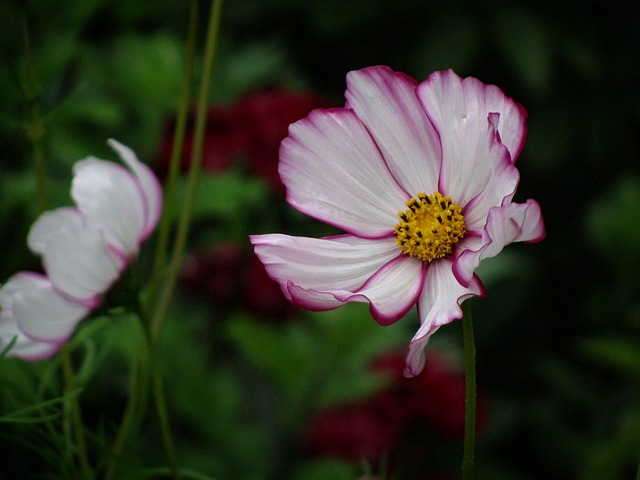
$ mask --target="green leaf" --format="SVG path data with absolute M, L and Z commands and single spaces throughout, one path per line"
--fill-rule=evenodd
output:
M 579 346 L 582 352 L 591 359 L 622 372 L 640 376 L 640 340 L 628 337 L 606 337 L 585 338 L 579 342 Z
M 294 389 L 299 380 L 310 370 L 315 346 L 311 335 L 307 335 L 303 328 L 299 326 L 291 326 L 287 328 L 276 328 L 256 321 L 245 315 L 237 315 L 228 323 L 228 332 L 238 347 L 251 359 L 258 364 L 273 376 L 277 382 L 287 390 Z
M 358 474 L 358 468 L 350 463 L 336 459 L 320 459 L 300 465 L 295 471 L 292 476 L 292 480 L 354 480 Z
M 166 467 L 154 468 L 138 469 L 128 472 L 122 476 L 123 480 L 134 480 L 147 478 L 151 479 L 164 478 L 173 478 L 173 474 L 172 470 Z M 186 469 L 180 469 L 180 476 L 186 480 L 215 480 L 215 478 L 200 472 Z
M 496 27 L 496 37 L 499 42 L 498 48 L 523 82 L 530 88 L 540 91 L 548 90 L 551 82 L 552 53 L 550 33 L 541 19 L 532 11 L 522 6 L 505 8 L 498 13 Z
M 217 222 L 214 229 L 210 229 L 205 233 L 216 235 L 224 234 L 225 240 L 234 239 L 245 240 L 250 231 L 253 219 L 270 206 L 265 200 L 268 196 L 268 189 L 266 184 L 259 178 L 247 176 L 236 170 L 232 170 L 220 174 L 214 174 L 207 172 L 201 172 L 196 189 L 192 213 L 193 220 L 196 225 L 200 222 L 208 226 L 212 226 L 212 221 L 224 223 L 224 229 Z M 172 208 L 172 215 L 176 223 L 182 213 L 187 185 L 187 179 L 185 175 L 178 179 L 176 186 L 176 200 Z M 207 237 L 202 241 L 209 245 L 216 239 Z
M 640 178 L 629 174 L 619 179 L 609 192 L 597 199 L 588 209 L 585 219 L 587 234 L 593 245 L 597 247 L 604 257 L 615 260 L 628 281 L 637 282 L 637 270 L 640 265 L 640 213 Z
M 349 304 L 329 312 L 307 313 L 301 322 L 294 322 L 279 326 L 267 325 L 240 314 L 228 322 L 228 333 L 238 349 L 279 385 L 282 390 L 282 395 L 292 402 L 307 402 L 307 408 L 314 409 L 366 397 L 383 385 L 386 379 L 370 370 L 371 361 L 379 355 L 401 348 L 406 348 L 407 337 L 403 323 L 383 328 L 372 319 L 365 304 Z M 313 398 L 309 398 L 309 388 L 313 390 Z
M 61 416 L 61 409 L 56 408 L 66 403 L 66 399 L 61 397 L 46 401 L 40 402 L 4 415 L 0 417 L 0 423 L 38 423 L 50 421 Z M 46 409 L 51 409 L 52 407 L 56 407 L 52 413 L 45 413 Z M 70 393 L 72 395 L 76 395 L 80 392 L 78 391 Z

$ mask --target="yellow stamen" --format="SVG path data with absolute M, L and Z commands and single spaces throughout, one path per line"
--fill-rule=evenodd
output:
M 428 262 L 444 257 L 451 254 L 453 245 L 463 238 L 466 232 L 465 224 L 461 208 L 457 205 L 451 202 L 451 198 L 436 192 L 430 195 L 419 193 L 416 198 L 412 198 L 406 203 L 409 209 L 404 212 L 397 212 L 401 222 L 395 225 L 395 232 L 398 239 L 397 243 L 402 252 Z

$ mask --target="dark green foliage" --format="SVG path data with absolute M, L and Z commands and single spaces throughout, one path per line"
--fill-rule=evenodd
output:
M 530 134 L 518 163 L 522 178 L 516 199 L 536 198 L 541 204 L 549 238 L 539 245 L 514 245 L 480 269 L 489 297 L 474 301 L 479 389 L 488 403 L 488 420 L 478 439 L 477 477 L 498 480 L 629 479 L 637 472 L 640 450 L 640 81 L 637 4 L 622 8 L 610 2 L 504 1 L 496 0 L 434 2 L 247 0 L 226 2 L 211 103 L 231 104 L 252 89 L 276 85 L 294 89 L 311 88 L 341 106 L 346 71 L 374 64 L 386 64 L 422 80 L 434 69 L 452 68 L 498 86 L 528 109 Z M 224 309 L 180 290 L 161 341 L 161 362 L 179 457 L 187 478 L 226 480 L 354 480 L 367 469 L 338 459 L 311 457 L 301 443 L 312 415 L 326 407 L 367 398 L 385 386 L 385 379 L 368 368 L 371 359 L 388 350 L 405 347 L 419 324 L 414 313 L 391 327 L 378 327 L 361 304 L 317 315 L 298 311 L 286 319 L 260 319 L 237 302 Z M 72 163 L 88 155 L 114 159 L 105 142 L 111 136 L 133 147 L 142 159 L 155 166 L 161 138 L 178 103 L 189 2 L 161 1 L 0 1 L 0 247 L 5 254 L 0 265 L 0 283 L 17 270 L 39 268 L 26 246 L 26 233 L 36 214 L 32 154 L 28 133 L 34 122 L 32 106 L 38 103 L 44 129 L 49 207 L 67 205 Z M 69 435 L 61 421 L 64 408 L 57 359 L 35 365 L 0 357 L 0 449 L 3 453 L 1 478 L 77 478 L 77 468 L 64 454 Z M 112 310 L 82 323 L 72 342 L 93 460 L 106 456 L 125 404 L 131 366 L 143 335 L 137 318 Z M 224 173 L 203 175 L 194 213 L 193 250 L 228 241 L 248 247 L 247 234 L 277 231 L 314 237 L 334 232 L 292 211 L 262 180 L 236 167 Z M 152 404 L 123 461 L 123 478 L 163 478 L 168 475 Z M 451 449 L 426 430 L 423 442 L 440 469 L 421 476 L 458 471 L 458 456 L 442 471 Z M 459 324 L 443 327 L 433 341 L 457 357 L 462 343 Z M 23 15 L 27 20 L 36 79 L 32 78 L 23 46 Z M 142 254 L 152 255 L 152 241 Z

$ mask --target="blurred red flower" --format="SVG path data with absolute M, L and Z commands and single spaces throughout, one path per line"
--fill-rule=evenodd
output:
M 284 192 L 284 187 L 280 179 L 278 172 L 279 150 L 281 141 L 287 136 L 289 125 L 294 122 L 306 116 L 311 111 L 317 108 L 326 108 L 330 106 L 328 101 L 310 92 L 294 92 L 279 88 L 257 91 L 247 94 L 240 103 L 244 118 L 248 138 L 246 154 L 250 171 L 266 180 L 275 191 Z
M 404 367 L 404 352 L 392 352 L 377 359 L 374 363 L 374 370 L 390 373 L 392 381 L 389 390 L 380 392 L 378 396 L 393 396 L 396 403 L 401 405 L 406 417 L 412 419 L 422 419 L 444 436 L 463 439 L 464 434 L 465 412 L 465 381 L 464 372 L 455 367 L 443 356 L 432 350 L 430 353 L 423 372 L 414 378 L 407 378 L 403 375 Z M 485 425 L 487 410 L 483 396 L 478 395 L 476 417 L 478 429 Z
M 377 463 L 384 454 L 392 450 L 398 443 L 400 431 L 400 425 L 385 421 L 379 414 L 374 405 L 369 402 L 361 402 L 335 407 L 323 412 L 312 421 L 306 441 L 308 449 L 312 454 L 336 457 L 355 462 L 365 461 L 373 463 Z
M 278 174 L 278 154 L 280 142 L 287 136 L 288 125 L 306 116 L 311 110 L 330 106 L 328 101 L 311 92 L 296 92 L 280 88 L 252 91 L 233 104 L 211 106 L 207 113 L 207 122 L 203 146 L 202 168 L 213 173 L 224 171 L 236 162 L 243 162 L 249 171 L 265 179 L 276 192 L 283 192 L 283 187 Z M 175 126 L 175 119 L 168 123 L 160 145 L 160 150 L 158 158 L 158 169 L 160 174 L 166 174 L 169 167 L 173 145 L 173 134 Z M 192 111 L 188 119 L 182 156 L 181 167 L 187 169 L 191 160 L 195 115 Z
M 351 461 L 365 460 L 375 464 L 387 453 L 393 458 L 394 450 L 399 447 L 402 435 L 412 423 L 420 421 L 438 435 L 444 438 L 462 439 L 464 432 L 465 397 L 464 373 L 455 368 L 442 356 L 431 350 L 423 372 L 414 378 L 404 377 L 405 360 L 403 351 L 394 351 L 378 358 L 371 364 L 374 371 L 389 374 L 389 384 L 367 400 L 336 406 L 319 413 L 313 420 L 307 433 L 306 440 L 309 452 L 316 455 L 328 455 Z M 478 427 L 484 425 L 486 417 L 486 408 L 483 397 L 478 396 Z
M 252 250 L 232 243 L 218 245 L 204 251 L 191 254 L 186 260 L 180 275 L 180 286 L 185 292 L 208 301 L 224 310 L 233 306 L 238 306 L 261 318 L 278 319 L 291 315 L 296 309 L 284 297 L 278 284 L 269 278 L 264 267 Z

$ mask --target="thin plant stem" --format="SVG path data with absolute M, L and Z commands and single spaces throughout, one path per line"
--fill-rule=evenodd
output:
M 39 83 L 31 46 L 26 7 L 22 11 L 22 29 L 23 45 L 28 77 L 28 83 L 23 89 L 30 112 L 30 122 L 27 126 L 26 131 L 32 145 L 36 182 L 36 207 L 39 214 L 47 210 L 47 196 L 44 141 L 46 131 L 43 125 L 41 115 L 41 88 Z M 74 370 L 69 347 L 65 346 L 62 350 L 60 355 L 65 394 L 65 418 L 73 431 L 75 442 L 75 450 L 83 479 L 89 480 L 95 478 L 89 461 L 82 417 L 78 395 Z
M 39 213 L 46 211 L 47 197 L 44 144 L 45 130 L 42 122 L 40 108 L 41 88 L 39 84 L 32 52 L 27 18 L 26 7 L 22 11 L 22 27 L 23 45 L 28 77 L 28 84 L 23 89 L 29 110 L 30 120 L 26 128 L 26 133 L 30 140 L 32 147 L 36 179 L 36 206 Z
M 466 390 L 465 399 L 465 420 L 464 443 L 462 470 L 462 480 L 471 480 L 473 477 L 475 454 L 476 428 L 476 355 L 473 326 L 470 304 L 468 300 L 462 304 L 463 314 L 463 331 L 464 345 L 465 367 L 465 386 Z
M 175 199 L 175 187 L 181 161 L 190 100 L 196 44 L 199 9 L 197 0 L 190 0 L 190 12 L 187 36 L 185 62 L 182 81 L 182 88 L 176 118 L 172 151 L 168 175 L 165 187 L 165 195 L 164 210 L 158 230 L 158 240 L 155 251 L 150 294 L 148 305 L 153 309 L 162 277 L 162 271 L 165 267 L 167 255 L 167 251 L 173 206 Z
M 81 472 L 84 479 L 94 479 L 93 473 L 89 462 L 81 413 L 78 398 L 72 361 L 69 348 L 66 345 L 62 350 L 60 355 L 66 395 L 66 400 L 71 418 L 71 423 L 75 439 L 75 447 Z
M 145 375 L 144 377 L 146 352 L 138 351 L 131 375 L 131 386 L 127 405 L 120 424 L 103 479 L 106 480 L 112 480 L 116 476 L 121 458 L 134 425 L 142 417 L 142 413 L 146 402 L 144 393 Z
M 170 468 L 175 479 L 180 479 L 180 474 L 175 447 L 171 433 L 161 372 L 157 363 L 156 347 L 171 303 L 188 236 L 194 199 L 200 170 L 203 143 L 211 80 L 220 22 L 222 4 L 222 0 L 213 0 L 210 12 L 205 48 L 202 77 L 198 99 L 195 126 L 195 133 L 190 166 L 187 182 L 187 188 L 170 261 L 166 281 L 157 308 L 155 302 L 149 306 L 153 312 L 148 333 L 150 344 L 152 368 L 152 379 L 154 387 L 154 397 L 165 449 Z
M 209 20 L 202 76 L 198 100 L 192 156 L 188 175 L 186 192 L 168 271 L 166 282 L 157 308 L 151 320 L 151 337 L 153 342 L 158 338 L 168 312 L 172 299 L 188 236 L 192 211 L 200 170 L 207 109 L 209 100 L 209 92 L 219 29 L 223 0 L 213 0 Z
M 148 352 L 143 356 L 140 352 L 135 361 L 129 400 L 116 437 L 109 462 L 103 480 L 112 480 L 116 476 L 121 458 L 134 425 L 139 420 L 144 402 L 143 386 L 145 381 L 144 370 L 145 359 L 149 358 L 152 363 L 154 392 L 163 435 L 163 440 L 172 472 L 176 478 L 177 462 L 170 434 L 161 380 L 157 378 L 159 374 L 155 365 L 155 342 L 151 337 L 151 326 L 147 319 L 151 318 L 162 279 L 162 271 L 165 265 L 172 207 L 175 196 L 175 187 L 184 139 L 184 134 L 191 93 L 191 86 L 196 45 L 198 18 L 199 12 L 197 0 L 191 0 L 186 46 L 185 64 L 183 72 L 182 85 L 177 115 L 171 163 L 165 191 L 165 206 L 159 229 L 159 236 L 154 259 L 151 287 L 146 309 L 140 309 L 142 322 L 145 329 Z M 157 400 L 159 391 L 161 398 Z
M 163 378 L 160 369 L 155 360 L 153 360 L 152 371 L 152 375 L 153 389 L 157 413 L 160 422 L 161 434 L 170 469 L 174 479 L 178 480 L 182 477 L 178 465 L 177 455 L 175 449 L 168 420 L 169 416 L 164 391 Z M 154 351 L 151 355 L 155 355 Z

